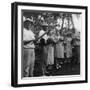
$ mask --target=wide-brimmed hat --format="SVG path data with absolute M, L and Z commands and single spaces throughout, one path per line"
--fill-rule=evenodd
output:
M 28 26 L 31 25 L 31 26 L 35 24 L 29 19 L 26 19 L 23 23 L 24 28 L 28 29 Z
M 34 22 L 34 20 L 29 18 L 28 19 L 27 17 L 25 21 L 27 21 L 33 24 Z

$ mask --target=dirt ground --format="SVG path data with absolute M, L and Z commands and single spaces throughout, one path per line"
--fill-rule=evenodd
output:
M 46 76 L 52 76 L 50 75 L 55 76 L 60 75 L 58 76 L 63 75 L 79 75 L 80 73 L 80 63 L 73 63 L 73 64 L 70 62 L 64 62 L 61 66 L 61 68 L 57 69 L 56 69 L 55 65 L 51 66 L 50 65 L 47 69 L 48 73 L 46 73 Z M 41 63 L 42 65 L 40 57 L 40 51 L 39 50 L 35 50 L 36 55 L 35 66 L 34 71 L 34 75 L 35 77 L 40 76 L 42 76 L 42 70 L 41 65 L 42 67 Z M 67 61 L 67 59 L 64 59 L 64 61 Z

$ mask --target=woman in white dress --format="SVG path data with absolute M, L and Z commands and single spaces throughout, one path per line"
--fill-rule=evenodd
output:
M 54 41 L 53 38 L 54 40 L 53 32 L 50 32 L 48 38 L 50 39 L 47 40 L 48 48 L 48 54 L 47 61 L 47 65 L 54 65 L 54 44 L 53 46 Z
M 63 63 L 64 53 L 63 38 L 63 37 L 60 36 L 59 32 L 57 32 L 55 38 L 56 42 L 55 49 L 55 57 L 56 67 L 57 69 L 61 68 L 61 64 Z

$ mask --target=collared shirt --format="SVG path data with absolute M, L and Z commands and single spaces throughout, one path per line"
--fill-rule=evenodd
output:
M 28 30 L 24 28 L 23 35 L 23 41 L 28 41 L 35 40 L 35 34 L 30 30 Z M 30 44 L 24 45 L 24 48 L 35 48 L 35 46 L 33 42 L 28 43 Z
M 45 32 L 44 30 L 40 30 L 39 35 L 39 37 L 43 35 Z M 41 38 L 45 39 L 45 42 L 48 38 L 48 35 L 46 34 Z

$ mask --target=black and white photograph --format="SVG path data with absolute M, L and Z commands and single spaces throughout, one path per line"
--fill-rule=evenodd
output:
M 86 23 L 86 7 L 74 7 L 59 5 L 56 7 L 53 5 L 51 5 L 51 8 L 49 5 L 43 4 L 41 6 L 36 4 L 25 4 L 25 7 L 23 2 L 21 5 L 20 3 L 14 3 L 13 10 L 14 10 L 15 4 L 17 8 L 15 10 L 17 10 L 16 15 L 17 18 L 14 17 L 13 22 L 14 23 L 15 21 L 17 32 L 14 34 L 18 36 L 16 40 L 17 51 L 14 53 L 18 52 L 17 55 L 17 60 L 14 67 L 14 71 L 16 67 L 16 69 L 15 73 L 13 77 L 15 78 L 17 77 L 17 81 L 16 81 L 18 85 L 33 85 L 37 83 L 40 84 L 44 84 L 45 82 L 48 86 L 49 83 L 54 83 L 56 82 L 57 84 L 67 82 L 65 83 L 72 82 L 82 82 L 86 81 L 86 74 L 84 73 L 87 73 L 86 66 L 86 50 L 85 48 L 86 44 L 85 44 L 87 28 Z
M 50 11 L 52 12 L 42 11 L 28 11 L 26 10 L 21 12 L 24 14 L 22 15 L 23 19 L 22 21 L 23 25 L 22 32 L 23 32 L 22 41 L 23 45 L 22 46 L 22 77 L 27 77 L 44 76 L 48 76 L 67 75 L 79 75 L 80 73 L 80 42 L 81 24 L 81 13 L 77 13 L 61 12 L 56 12 Z

